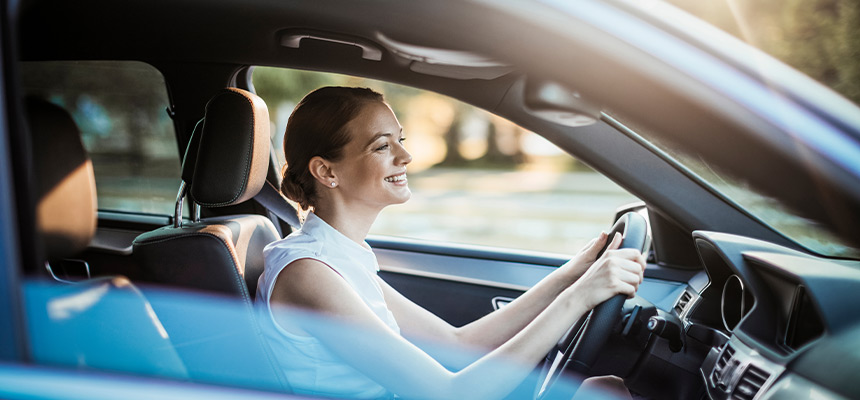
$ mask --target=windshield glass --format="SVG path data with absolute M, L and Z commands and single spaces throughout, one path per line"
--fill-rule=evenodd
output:
M 857 55 L 860 51 L 860 4 L 855 1 L 821 0 L 790 1 L 778 0 L 739 1 L 713 0 L 664 0 L 674 5 L 784 62 L 842 95 L 856 104 L 860 104 L 860 65 Z
M 860 7 L 857 2 L 849 1 L 816 0 L 802 1 L 763 0 L 751 2 L 716 0 L 663 0 L 763 51 L 821 83 L 856 104 L 860 104 L 860 67 L 856 55 L 860 49 L 860 26 L 857 22 L 860 17 Z M 646 131 L 630 125 L 622 118 L 624 124 L 632 128 L 725 198 L 783 235 L 812 251 L 826 256 L 860 258 L 860 250 L 852 247 L 816 222 L 800 217 L 777 199 L 764 195 L 746 183 L 742 177 L 730 176 L 698 155 L 685 150 L 680 146 L 657 139 Z
M 606 119 L 614 125 L 630 130 L 629 134 L 642 137 L 643 141 L 650 143 L 667 158 L 673 161 L 683 170 L 713 190 L 727 201 L 735 205 L 774 230 L 811 251 L 825 256 L 856 259 L 860 258 L 860 250 L 851 246 L 816 222 L 799 216 L 783 204 L 779 199 L 764 195 L 739 177 L 728 174 L 698 155 L 679 145 L 667 141 L 648 131 L 632 124 L 615 113 L 611 116 L 605 115 Z

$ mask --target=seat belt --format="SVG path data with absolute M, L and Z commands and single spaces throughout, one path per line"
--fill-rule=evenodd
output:
M 299 229 L 301 226 L 296 209 L 292 206 L 284 196 L 270 182 L 266 181 L 259 193 L 253 198 L 260 204 L 280 219 L 288 224 L 294 229 Z

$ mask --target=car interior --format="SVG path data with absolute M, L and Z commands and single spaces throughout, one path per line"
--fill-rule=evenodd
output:
M 814 253 L 725 197 L 625 123 L 629 119 L 655 133 L 656 140 L 678 140 L 761 186 L 766 194 L 785 195 L 785 205 L 828 204 L 800 216 L 824 222 L 856 247 L 860 198 L 849 174 L 812 156 L 804 162 L 788 157 L 794 150 L 773 146 L 766 134 L 776 130 L 740 104 L 707 96 L 706 86 L 585 23 L 571 25 L 544 6 L 465 4 L 328 3 L 252 0 L 246 2 L 182 0 L 142 2 L 23 0 L 10 9 L 4 52 L 11 125 L 16 199 L 30 364 L 291 394 L 290 384 L 279 374 L 257 325 L 254 297 L 263 266 L 262 247 L 296 229 L 295 208 L 279 194 L 281 168 L 271 141 L 270 112 L 251 81 L 255 66 L 317 71 L 381 80 L 442 94 L 497 115 L 541 135 L 642 200 L 617 212 L 618 230 L 642 236 L 649 264 L 639 294 L 613 310 L 606 328 L 597 328 L 598 312 L 573 326 L 514 397 L 570 398 L 556 382 L 561 376 L 619 375 L 637 396 L 659 399 L 776 399 L 821 394 L 822 398 L 860 398 L 860 388 L 852 382 L 860 373 L 860 318 L 850 305 L 860 287 L 860 261 Z M 568 259 L 557 254 L 373 235 L 367 239 L 379 259 L 381 277 L 413 301 L 456 326 L 473 321 L 514 299 Z M 64 107 L 74 105 L 51 90 L 74 86 L 58 78 L 74 67 L 90 86 L 113 92 L 145 93 L 157 84 L 167 103 L 154 103 L 155 114 L 141 114 L 142 125 L 166 125 L 175 138 L 175 164 L 168 214 L 114 210 L 95 197 L 100 156 L 87 154 L 78 124 L 106 124 L 95 118 L 75 121 Z M 107 79 L 109 69 L 127 72 L 134 87 L 120 87 Z M 188 294 L 206 300 L 203 305 L 177 301 Z M 780 168 L 781 172 L 751 167 L 753 162 Z M 611 2 L 621 10 L 648 20 L 631 8 Z M 144 68 L 163 81 L 143 80 Z M 132 108 L 150 107 L 142 98 Z

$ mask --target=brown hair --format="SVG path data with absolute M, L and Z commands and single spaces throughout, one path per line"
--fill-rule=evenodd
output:
M 290 199 L 298 203 L 303 210 L 315 205 L 316 197 L 315 180 L 308 168 L 310 160 L 316 156 L 332 161 L 338 161 L 342 156 L 344 146 L 352 139 L 344 127 L 356 117 L 364 104 L 374 101 L 384 102 L 383 95 L 367 88 L 339 87 L 323 87 L 308 94 L 299 102 L 290 117 L 286 129 L 283 147 L 286 161 L 282 174 L 281 192 Z

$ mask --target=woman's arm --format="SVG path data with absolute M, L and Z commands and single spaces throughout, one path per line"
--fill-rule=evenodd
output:
M 558 268 L 508 305 L 464 326 L 456 328 L 409 300 L 380 279 L 386 301 L 406 337 L 413 339 L 427 339 L 470 348 L 474 350 L 483 349 L 488 352 L 506 342 L 527 325 L 555 299 L 560 293 L 574 282 L 594 263 L 598 253 L 608 239 L 606 233 L 602 233 L 594 239 L 569 262 Z M 607 257 L 625 257 L 636 260 L 644 267 L 644 260 L 634 259 L 639 253 L 632 250 L 616 250 L 621 241 L 620 235 L 616 235 L 607 249 Z M 448 367 L 459 368 L 473 361 L 465 357 L 459 357 L 458 361 L 446 360 Z
M 453 398 L 467 396 L 471 398 L 501 398 L 516 387 L 573 323 L 590 308 L 617 293 L 633 295 L 641 280 L 642 266 L 632 257 L 625 259 L 617 256 L 602 258 L 573 285 L 563 290 L 557 298 L 512 338 L 467 367 L 456 373 L 448 371 L 433 358 L 388 328 L 363 302 L 341 277 L 322 263 L 309 259 L 298 260 L 290 264 L 277 279 L 272 297 L 272 303 L 305 307 L 336 318 L 356 323 L 371 334 L 356 334 L 357 330 L 329 329 L 313 324 L 301 328 L 320 340 L 346 362 L 393 392 L 405 397 Z

